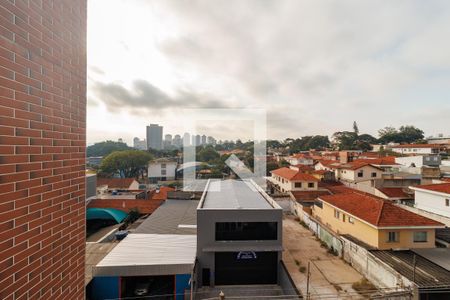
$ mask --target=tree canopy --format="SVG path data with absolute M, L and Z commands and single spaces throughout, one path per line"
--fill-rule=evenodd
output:
M 378 131 L 379 137 L 379 141 L 384 144 L 392 142 L 397 143 L 412 143 L 420 141 L 424 138 L 424 132 L 420 129 L 410 125 L 402 126 L 397 130 L 396 128 L 388 126 L 383 128 Z
M 117 142 L 108 140 L 103 142 L 96 143 L 93 145 L 87 147 L 86 151 L 87 151 L 86 155 L 88 156 L 86 157 L 106 156 L 115 151 L 119 151 L 130 150 L 134 148 L 132 148 L 127 146 L 127 144 L 121 142 Z
M 330 142 L 327 136 L 316 135 L 314 136 L 305 136 L 300 138 L 294 139 L 286 139 L 289 140 L 289 152 L 292 153 L 296 153 L 300 151 L 307 151 L 311 149 L 317 149 L 319 150 L 327 148 L 330 146 Z
M 197 160 L 203 162 L 210 162 L 216 159 L 220 158 L 220 154 L 211 146 L 201 147 L 197 147 Z
M 100 166 L 100 172 L 112 175 L 117 173 L 123 178 L 137 178 L 144 173 L 147 168 L 148 162 L 153 158 L 151 154 L 144 151 L 136 150 L 127 150 L 123 151 L 117 151 L 113 152 L 104 158 Z

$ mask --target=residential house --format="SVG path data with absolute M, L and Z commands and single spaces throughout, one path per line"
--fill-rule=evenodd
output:
M 336 178 L 339 180 L 354 183 L 365 181 L 371 181 L 382 178 L 383 169 L 374 166 L 366 162 L 350 162 L 352 163 L 340 164 L 336 169 Z
M 402 144 L 404 145 L 391 146 L 392 151 L 403 154 L 409 154 L 407 155 L 413 154 L 417 155 L 417 154 L 421 155 L 426 154 L 437 154 L 446 149 L 446 146 L 442 144 Z
M 319 160 L 314 164 L 314 168 L 317 170 L 321 170 L 332 171 L 336 170 L 336 168 L 341 164 L 337 161 L 335 160 L 321 159 L 323 160 Z
M 424 166 L 428 166 L 435 167 L 439 166 L 441 163 L 441 157 L 438 155 L 415 155 L 417 156 L 412 156 L 396 157 L 395 160 L 396 163 L 401 165 L 405 167 L 420 168 Z
M 314 161 L 312 157 L 307 154 L 303 153 L 299 153 L 285 158 L 285 160 L 291 164 L 292 165 L 299 165 L 297 164 L 306 165 L 313 165 Z
M 148 167 L 148 177 L 151 183 L 157 183 L 158 181 L 175 180 L 176 174 L 177 165 L 178 165 L 177 161 L 173 159 L 161 158 L 149 162 Z
M 450 182 L 446 183 L 434 184 L 413 186 L 409 187 L 415 192 L 415 207 L 422 210 L 445 217 L 450 218 Z
M 283 193 L 292 191 L 318 190 L 318 185 L 319 179 L 318 179 L 310 174 L 305 173 L 285 167 L 271 171 L 271 177 L 267 177 L 269 185 L 278 191 Z
M 438 228 L 445 228 L 443 224 L 411 212 L 397 206 L 386 200 L 367 194 L 356 192 L 346 192 L 338 194 L 318 197 L 319 202 L 314 205 L 312 212 L 313 217 L 336 234 L 343 235 L 349 235 L 358 240 L 370 246 L 381 250 L 394 249 L 425 248 L 431 248 L 435 247 L 435 230 Z

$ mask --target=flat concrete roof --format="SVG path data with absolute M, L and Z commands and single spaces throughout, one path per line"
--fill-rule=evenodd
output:
M 122 241 L 93 268 L 94 276 L 143 276 L 160 275 L 191 274 L 194 265 L 196 254 L 196 235 L 149 234 L 130 234 Z
M 270 202 L 264 197 L 268 195 L 262 196 L 264 192 L 260 189 L 251 181 L 233 180 L 213 180 L 215 181 L 210 181 L 205 190 L 203 202 L 200 208 L 211 209 L 269 209 L 280 208 L 273 205 L 275 204 Z
M 168 199 L 160 206 L 145 220 L 142 223 L 133 233 L 162 234 L 196 234 L 197 230 L 196 231 L 197 218 L 196 209 L 199 203 L 199 200 L 176 200 Z

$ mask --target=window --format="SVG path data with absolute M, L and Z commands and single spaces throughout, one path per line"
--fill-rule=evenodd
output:
M 371 175 L 371 177 L 377 177 L 377 173 L 376 172 L 372 172 Z
M 363 171 L 362 170 L 358 172 L 357 175 L 359 177 L 363 177 Z
M 309 188 L 314 188 L 314 183 L 313 182 L 309 182 L 308 185 Z
M 445 206 L 448 206 L 446 207 L 450 206 L 450 199 L 445 199 Z
M 349 223 L 354 224 L 354 218 L 350 216 L 349 215 L 348 221 Z
M 164 163 L 162 163 L 161 166 L 162 169 L 166 168 L 166 164 Z
M 277 240 L 277 222 L 217 222 L 215 227 L 217 228 L 215 232 L 217 241 L 228 241 L 261 240 Z
M 166 175 L 166 170 L 161 170 L 161 175 Z
M 335 218 L 339 219 L 340 217 L 340 212 L 339 211 L 335 209 L 334 212 L 334 214 Z
M 301 182 L 295 182 L 295 188 L 301 188 L 302 186 Z
M 399 240 L 399 232 L 388 232 L 388 240 L 387 242 L 391 243 L 398 242 Z
M 342 216 L 342 221 L 345 222 L 346 220 L 346 216 L 344 213 Z
M 418 232 L 414 232 L 413 237 L 414 238 L 414 242 L 427 242 L 427 232 L 425 231 L 422 231 Z

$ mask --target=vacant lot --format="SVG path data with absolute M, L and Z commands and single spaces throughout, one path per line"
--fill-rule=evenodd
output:
M 352 288 L 352 284 L 359 281 L 364 277 L 338 257 L 328 253 L 326 248 L 323 248 L 312 232 L 302 226 L 295 220 L 293 216 L 286 216 L 283 221 L 283 243 L 284 249 L 283 256 L 283 260 L 297 287 L 306 297 L 307 285 L 307 270 L 308 262 L 310 262 L 310 273 L 309 292 L 312 299 L 337 298 L 344 297 L 347 299 L 359 299 L 363 298 Z

